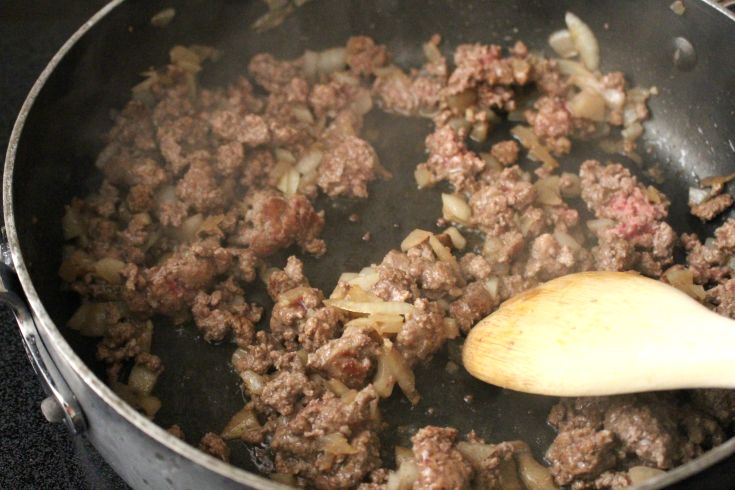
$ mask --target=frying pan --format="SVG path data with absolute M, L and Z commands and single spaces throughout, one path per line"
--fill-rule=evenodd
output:
M 94 342 L 63 327 L 80 302 L 72 293 L 62 293 L 58 276 L 63 240 L 60 222 L 70 198 L 90 194 L 102 181 L 93 164 L 102 146 L 100 136 L 111 127 L 109 110 L 123 107 L 141 72 L 167 62 L 169 49 L 176 44 L 209 44 L 225 51 L 224 57 L 201 75 L 203 85 L 220 86 L 234 81 L 254 54 L 268 52 L 284 60 L 300 56 L 304 49 L 320 50 L 344 44 L 350 35 L 365 34 L 388 46 L 400 66 L 410 67 L 422 64 L 421 44 L 436 32 L 443 36 L 441 48 L 447 55 L 460 43 L 475 42 L 509 45 L 519 38 L 535 49 L 545 49 L 547 35 L 563 26 L 564 12 L 573 11 L 591 26 L 601 43 L 602 71 L 622 70 L 633 85 L 656 86 L 661 94 L 648 102 L 653 116 L 645 125 L 643 165 L 636 169 L 645 183 L 644 168 L 661 163 L 666 179 L 656 186 L 671 198 L 670 223 L 677 232 L 693 231 L 707 237 L 721 221 L 705 226 L 688 214 L 687 189 L 701 177 L 732 173 L 735 154 L 735 88 L 734 16 L 713 1 L 685 0 L 686 13 L 680 17 L 669 9 L 670 1 L 628 0 L 542 2 L 537 0 L 507 0 L 502 2 L 442 0 L 314 0 L 297 9 L 280 27 L 258 35 L 247 27 L 267 10 L 262 2 L 242 0 L 182 0 L 174 3 L 178 15 L 166 29 L 152 27 L 149 18 L 172 3 L 156 0 L 114 0 L 81 28 L 54 58 L 31 91 L 11 135 L 3 180 L 4 210 L 7 238 L 2 257 L 6 265 L 0 266 L 0 298 L 14 309 L 33 365 L 51 397 L 46 406 L 48 417 L 65 422 L 74 434 L 84 433 L 116 471 L 135 489 L 275 488 L 279 485 L 254 473 L 270 464 L 265 451 L 232 443 L 232 467 L 178 440 L 127 406 L 103 384 L 104 366 L 94 360 Z M 416 191 L 412 173 L 416 164 L 425 160 L 423 140 L 432 129 L 427 120 L 396 117 L 373 111 L 366 119 L 364 130 L 393 179 L 372 184 L 368 201 L 318 199 L 314 206 L 327 212 L 324 233 L 330 252 L 321 259 L 304 258 L 307 275 L 314 286 L 330 292 L 340 274 L 377 262 L 413 228 L 434 229 L 440 210 L 439 189 Z M 412 431 L 427 424 L 454 426 L 464 433 L 472 429 L 491 442 L 514 439 L 527 440 L 539 459 L 555 435 L 544 422 L 554 399 L 509 392 L 481 383 L 464 374 L 450 375 L 443 368 L 456 346 L 450 345 L 426 367 L 417 368 L 417 386 L 425 401 L 414 408 L 399 394 L 381 402 L 382 413 L 391 427 L 382 437 L 384 448 L 407 443 Z M 243 404 L 238 376 L 227 364 L 235 345 L 210 345 L 202 340 L 193 324 L 177 328 L 162 318 L 157 319 L 153 348 L 167 367 L 155 390 L 163 405 L 155 420 L 161 426 L 180 425 L 192 443 L 207 431 L 219 431 Z M 735 452 L 734 438 L 700 458 L 640 487 L 661 488 L 705 469 Z M 608 160 L 593 144 L 580 144 L 563 163 L 572 168 L 590 156 Z M 272 305 L 262 291 L 252 290 L 251 297 L 268 308 Z M 507 127 L 500 127 L 485 146 L 507 137 Z M 281 267 L 292 250 L 286 250 L 273 261 Z M 347 219 L 357 213 L 357 223 Z

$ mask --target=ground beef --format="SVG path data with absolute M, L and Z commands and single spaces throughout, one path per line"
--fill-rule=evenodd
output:
M 326 378 L 337 379 L 350 388 L 361 388 L 375 367 L 380 345 L 371 334 L 371 329 L 367 327 L 355 327 L 351 326 L 346 328 L 340 338 L 331 340 L 309 355 L 308 362 L 309 367 L 318 371 Z
M 376 68 L 385 66 L 391 59 L 391 55 L 383 45 L 376 45 L 372 38 L 364 36 L 354 36 L 349 39 L 346 46 L 346 50 L 345 61 L 354 73 L 368 75 L 374 73 Z
M 443 321 L 443 311 L 439 304 L 422 299 L 417 299 L 413 304 L 421 311 L 406 315 L 404 324 L 396 339 L 396 346 L 408 363 L 412 365 L 421 360 L 425 360 L 441 347 L 447 339 L 446 331 Z
M 418 169 L 427 169 L 431 174 L 432 182 L 447 180 L 456 188 L 461 189 L 467 180 L 471 178 L 485 168 L 485 163 L 472 152 L 468 150 L 463 140 L 465 135 L 455 131 L 449 126 L 443 126 L 426 138 L 426 145 L 429 151 L 429 157 L 426 163 L 419 165 Z
M 368 194 L 366 184 L 374 179 L 380 173 L 378 160 L 374 150 L 367 142 L 354 136 L 346 138 L 336 147 L 327 152 L 317 170 L 316 183 L 323 191 L 331 197 L 342 195 L 365 198 Z
M 230 450 L 222 439 L 217 435 L 210 432 L 205 435 L 200 442 L 199 449 L 204 452 L 227 463 L 229 462 Z
M 419 468 L 419 475 L 413 488 L 417 490 L 451 490 L 467 488 L 473 472 L 472 466 L 459 451 L 453 448 L 454 441 L 458 433 L 457 429 L 428 426 L 421 429 L 412 437 L 413 449 L 415 460 Z
M 357 485 L 372 471 L 381 465 L 378 448 L 379 442 L 376 430 L 378 422 L 375 417 L 377 413 L 377 396 L 372 386 L 368 386 L 357 394 L 352 402 L 346 403 L 328 392 L 322 398 L 312 401 L 290 419 L 284 419 L 275 432 L 270 448 L 275 452 L 275 464 L 277 472 L 308 478 L 320 490 L 348 489 Z M 324 436 L 343 437 L 350 446 L 356 450 L 355 454 L 333 453 L 325 449 Z
M 691 209 L 691 214 L 699 218 L 703 221 L 710 221 L 727 209 L 733 204 L 733 197 L 729 194 L 720 194 L 705 202 L 695 205 L 690 205 Z
M 275 92 L 280 88 L 289 84 L 294 77 L 301 76 L 302 71 L 299 63 L 277 60 L 269 54 L 258 54 L 252 58 L 248 66 L 248 70 L 253 76 L 256 82 L 270 92 Z
M 463 333 L 467 334 L 475 323 L 480 319 L 490 314 L 499 305 L 499 298 L 492 295 L 482 282 L 472 282 L 464 289 L 461 297 L 450 304 L 449 310 L 451 317 L 455 319 Z
M 247 200 L 249 208 L 243 220 L 239 225 L 237 234 L 233 238 L 233 242 L 239 245 L 248 246 L 258 257 L 267 257 L 284 248 L 296 243 L 306 251 L 320 256 L 326 252 L 326 246 L 323 240 L 317 238 L 324 225 L 323 212 L 316 212 L 309 201 L 302 196 L 297 195 L 289 199 L 269 191 L 252 193 Z
M 517 162 L 520 149 L 517 143 L 513 140 L 508 140 L 493 145 L 491 149 L 491 155 L 504 166 L 509 166 L 513 165 Z
M 263 309 L 257 305 L 245 303 L 244 291 L 236 285 L 231 277 L 227 282 L 217 286 L 215 291 L 210 295 L 200 291 L 195 298 L 192 313 L 197 326 L 203 331 L 205 340 L 210 341 L 222 341 L 231 331 L 237 343 L 242 347 L 247 347 L 253 342 L 255 335 L 254 324 L 260 321 Z
M 473 194 L 468 203 L 472 210 L 472 224 L 488 235 L 498 237 L 509 231 L 514 231 L 521 228 L 515 218 L 518 212 L 522 212 L 533 203 L 536 197 L 536 191 L 533 185 L 524 179 L 521 171 L 516 165 L 505 169 L 501 172 L 491 177 L 490 182 L 481 184 L 478 190 Z
M 265 386 L 258 399 L 258 403 L 270 407 L 278 412 L 281 416 L 290 416 L 307 403 L 320 395 L 322 390 L 304 374 L 303 368 L 295 371 L 282 371 L 275 375 Z M 265 411 L 261 406 L 261 411 Z
M 300 326 L 316 309 L 322 306 L 322 302 L 324 298 L 323 294 L 317 289 L 306 287 L 299 287 L 288 290 L 277 297 L 277 301 L 273 308 L 270 323 L 271 331 L 276 338 L 280 340 L 284 340 L 290 343 L 294 342 L 297 338 Z
M 597 431 L 590 427 L 581 427 L 560 432 L 549 450 L 547 457 L 552 463 L 551 470 L 557 484 L 566 485 L 578 479 L 590 480 L 595 478 L 604 472 L 614 467 L 617 461 L 615 450 L 615 439 L 613 433 L 608 430 Z

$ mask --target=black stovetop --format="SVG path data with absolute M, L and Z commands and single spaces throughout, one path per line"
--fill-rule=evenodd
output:
M 0 307 L 0 490 L 125 490 L 130 489 L 102 460 L 83 437 L 74 440 L 63 425 L 46 423 L 39 406 L 45 396 L 26 357 L 15 321 L 7 309 Z M 0 155 L 4 155 L 15 119 L 30 88 L 53 55 L 76 29 L 105 4 L 105 0 L 0 0 Z M 724 489 L 735 489 L 735 458 L 730 458 L 710 470 L 672 488 L 673 490 Z

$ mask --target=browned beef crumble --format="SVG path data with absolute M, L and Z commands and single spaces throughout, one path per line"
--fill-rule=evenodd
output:
M 531 172 L 516 140 L 499 141 L 479 156 L 467 144 L 468 137 L 482 144 L 495 122 L 508 110 L 524 116 L 539 145 L 556 156 L 569 153 L 574 139 L 593 137 L 606 125 L 619 126 L 647 118 L 646 96 L 631 91 L 619 71 L 596 77 L 601 91 L 625 103 L 607 105 L 602 122 L 574 116 L 569 103 L 580 91 L 554 60 L 542 59 L 519 41 L 506 53 L 496 45 L 467 44 L 456 47 L 452 64 L 440 52 L 438 34 L 423 46 L 427 63 L 407 72 L 392 64 L 392 53 L 367 36 L 352 37 L 346 43 L 343 72 L 312 73 L 305 57 L 285 62 L 263 53 L 252 58 L 247 71 L 263 95 L 244 77 L 222 91 L 197 87 L 190 66 L 175 63 L 153 75 L 114 118 L 97 163 L 104 179 L 98 191 L 69 203 L 63 225 L 68 245 L 59 274 L 68 286 L 83 297 L 83 306 L 69 324 L 87 334 L 101 337 L 96 356 L 107 364 L 109 381 L 119 394 L 152 417 L 157 409 L 155 397 L 122 384 L 126 366 L 134 365 L 153 381 L 165 368 L 151 349 L 154 314 L 169 316 L 178 324 L 192 320 L 210 343 L 231 340 L 238 344 L 231 363 L 242 379 L 249 425 L 239 436 L 246 444 L 269 444 L 279 476 L 318 490 L 385 490 L 406 475 L 414 475 L 405 488 L 420 490 L 521 488 L 518 474 L 529 447 L 520 441 L 487 445 L 472 433 L 461 443 L 456 429 L 428 426 L 413 435 L 413 456 L 397 472 L 381 466 L 379 400 L 392 392 L 397 375 L 429 360 L 449 339 L 465 333 L 507 299 L 554 277 L 585 270 L 635 271 L 668 282 L 666 273 L 689 271 L 693 285 L 704 288 L 704 305 L 735 319 L 735 220 L 729 219 L 704 243 L 694 234 L 677 235 L 665 221 L 670 201 L 652 186 L 646 187 L 621 164 L 585 160 L 577 173 L 561 172 L 547 163 Z M 445 214 L 443 221 L 482 238 L 483 244 L 459 253 L 448 234 L 434 235 L 388 254 L 364 276 L 340 281 L 331 295 L 311 286 L 299 258 L 291 256 L 282 270 L 270 266 L 271 257 L 294 244 L 315 257 L 325 254 L 328 246 L 320 237 L 325 215 L 311 203 L 316 196 L 366 198 L 373 180 L 390 177 L 370 144 L 360 136 L 363 119 L 374 103 L 388 113 L 431 118 L 437 128 L 426 139 L 427 159 L 416 167 L 420 186 L 447 185 L 469 208 L 468 220 Z M 621 488 L 633 483 L 628 469 L 641 465 L 668 471 L 724 441 L 735 420 L 735 395 L 729 390 L 696 390 L 688 392 L 563 399 L 553 408 L 548 420 L 559 432 L 547 455 L 555 483 L 579 490 Z M 692 213 L 707 222 L 732 205 L 732 197 L 713 187 L 713 198 L 692 208 Z M 373 316 L 356 312 L 338 301 L 362 303 L 402 302 L 411 312 Z M 265 310 L 246 297 L 259 276 L 274 302 L 266 330 L 255 329 Z M 229 459 L 228 443 L 208 432 L 198 447 L 225 462 Z M 532 105 L 518 106 L 516 92 L 531 84 L 539 91 Z M 686 264 L 673 265 L 678 242 L 687 252 Z M 622 154 L 634 157 L 635 141 L 619 141 Z M 593 221 L 581 222 L 579 204 L 595 215 Z M 420 395 L 401 383 L 405 395 L 415 404 Z M 183 440 L 183 432 L 175 425 L 168 431 Z

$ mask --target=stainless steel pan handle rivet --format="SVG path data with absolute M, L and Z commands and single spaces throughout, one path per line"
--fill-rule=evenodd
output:
M 86 421 L 78 401 L 58 370 L 42 341 L 32 316 L 23 298 L 22 289 L 18 283 L 8 246 L 4 226 L 0 231 L 0 289 L 0 303 L 6 304 L 12 311 L 20 329 L 25 349 L 33 367 L 48 397 L 41 403 L 41 409 L 47 419 L 51 422 L 58 422 L 63 420 L 73 436 L 82 433 L 86 428 Z

